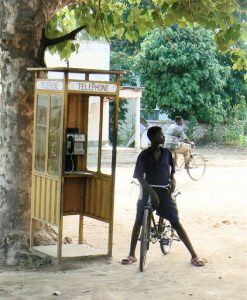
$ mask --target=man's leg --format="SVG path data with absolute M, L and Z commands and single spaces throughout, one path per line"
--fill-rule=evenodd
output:
M 188 167 L 190 160 L 191 146 L 188 144 L 184 143 L 183 142 L 179 148 L 174 151 L 179 154 L 183 154 L 185 163 L 185 166 Z
M 204 264 L 198 257 L 194 249 L 188 236 L 181 223 L 179 221 L 177 222 L 171 222 L 172 227 L 174 228 L 177 233 L 179 237 L 185 245 L 188 250 L 190 253 L 192 257 L 191 263 L 192 262 L 194 261 L 196 263 L 192 263 L 195 265 L 198 266 L 203 266 Z
M 141 226 L 140 227 L 140 223 L 137 218 L 136 218 L 132 231 L 130 247 L 130 251 L 128 257 L 124 259 L 122 259 L 121 264 L 125 265 L 129 265 L 137 261 L 137 260 L 135 256 L 135 251 Z
M 132 232 L 130 245 L 130 249 L 129 256 L 125 259 L 123 259 L 121 263 L 127 265 L 127 264 L 131 264 L 137 260 L 135 256 L 135 252 L 138 239 L 140 231 L 142 220 L 143 213 L 145 205 L 145 202 L 142 200 L 138 200 L 137 205 L 137 212 L 134 225 L 133 226 Z

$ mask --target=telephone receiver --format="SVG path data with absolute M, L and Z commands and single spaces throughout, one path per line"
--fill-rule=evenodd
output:
M 67 154 L 73 154 L 74 150 L 74 143 L 75 143 L 73 135 L 67 135 Z

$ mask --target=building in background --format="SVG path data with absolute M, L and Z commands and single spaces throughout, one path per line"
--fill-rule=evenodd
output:
M 67 62 L 61 60 L 58 54 L 51 55 L 49 51 L 46 51 L 45 58 L 46 63 L 48 67 L 67 67 L 74 68 L 91 69 L 95 69 L 110 70 L 110 46 L 107 42 L 99 41 L 81 41 L 78 51 L 73 53 Z M 89 144 L 97 143 L 98 139 L 98 130 L 96 130 L 97 125 L 99 121 L 100 109 L 99 101 L 99 97 L 91 96 L 90 101 L 89 115 L 91 120 L 88 131 Z M 104 117 L 103 132 L 103 143 L 109 143 L 109 119 Z M 109 81 L 109 75 L 94 74 L 88 79 L 98 81 Z M 85 80 L 85 78 L 82 78 L 82 74 L 71 73 L 69 76 L 70 79 L 78 79 Z M 104 111 L 107 116 L 109 113 L 109 102 L 105 100 L 104 105 Z M 50 76 L 54 78 L 61 78 L 62 74 L 58 73 L 50 72 Z
M 81 41 L 78 52 L 73 53 L 67 62 L 61 60 L 58 54 L 51 55 L 48 51 L 46 52 L 45 59 L 47 67 L 65 67 L 89 69 L 97 69 L 110 70 L 110 46 L 107 42 L 101 41 L 91 41 Z M 141 142 L 141 132 L 143 127 L 140 122 L 141 103 L 141 99 L 143 88 L 137 87 L 121 87 L 120 92 L 120 100 L 126 100 L 126 107 L 127 111 L 126 115 L 126 119 L 119 127 L 119 134 L 121 145 L 127 147 L 133 147 L 139 149 Z M 99 97 L 90 96 L 90 107 L 89 112 L 91 121 L 88 130 L 89 144 L 97 143 L 98 137 L 98 131 L 96 130 L 99 118 L 100 110 Z M 103 130 L 103 144 L 109 145 L 109 119 L 104 117 Z M 103 81 L 110 81 L 109 75 L 101 75 L 99 74 L 90 76 L 90 80 Z M 68 75 L 70 79 L 84 79 L 81 74 L 72 73 Z M 109 101 L 104 101 L 104 111 L 107 116 L 109 112 Z M 64 75 L 60 73 L 50 72 L 49 77 L 60 78 Z

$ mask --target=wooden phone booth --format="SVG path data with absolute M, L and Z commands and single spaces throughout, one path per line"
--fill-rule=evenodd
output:
M 90 70 L 71 68 L 30 68 L 29 71 L 35 72 L 35 103 L 32 178 L 31 211 L 31 248 L 34 253 L 43 256 L 47 255 L 59 262 L 63 258 L 96 255 L 112 255 L 114 196 L 114 190 L 116 159 L 116 152 L 120 79 L 121 71 Z M 106 253 L 99 253 L 92 247 L 85 247 L 83 238 L 84 226 L 84 217 L 92 218 L 108 224 L 108 243 Z M 39 246 L 35 245 L 35 235 L 37 222 L 49 224 L 56 228 L 58 233 L 58 241 L 56 245 Z M 79 215 L 78 244 L 63 245 L 63 218 L 70 215 Z M 112 140 L 112 151 L 110 157 L 104 153 L 104 144 L 109 142 L 109 134 Z M 94 80 L 95 76 L 99 77 L 103 75 L 111 75 L 112 81 Z M 59 79 L 55 78 L 53 74 L 61 74 Z M 75 79 L 76 74 L 81 79 Z

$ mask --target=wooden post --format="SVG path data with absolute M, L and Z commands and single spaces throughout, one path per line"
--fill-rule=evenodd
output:
M 35 221 L 32 217 L 31 219 L 30 230 L 30 247 L 31 249 L 34 245 L 34 241 L 35 229 Z
M 59 211 L 60 217 L 59 215 L 58 234 L 58 238 L 57 257 L 57 263 L 59 264 L 61 260 L 62 256 L 63 235 L 63 203 L 64 183 L 64 179 L 63 175 L 64 167 L 64 161 L 62 158 L 62 167 L 60 170 L 60 180 L 61 184 L 60 193 L 60 200 Z M 62 123 L 62 137 L 61 146 L 62 144 L 61 153 L 62 157 L 64 157 L 64 153 L 65 149 L 64 149 L 63 145 L 65 145 L 66 139 L 66 133 L 67 119 L 68 99 L 68 71 L 64 71 L 64 87 L 63 108 L 63 113 L 62 118 L 63 122 Z
M 83 218 L 84 220 L 82 212 L 79 216 L 79 244 L 82 244 L 83 242 Z
M 110 206 L 110 213 L 109 228 L 108 249 L 108 256 L 112 256 L 113 236 L 113 228 L 114 220 L 113 222 L 114 214 L 114 203 L 115 183 L 116 165 L 117 145 L 117 141 L 118 121 L 118 117 L 119 101 L 120 81 L 120 74 L 116 74 L 117 92 L 114 103 L 114 123 L 113 138 L 112 167 L 112 194 Z

